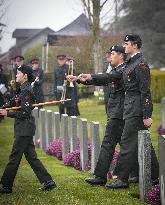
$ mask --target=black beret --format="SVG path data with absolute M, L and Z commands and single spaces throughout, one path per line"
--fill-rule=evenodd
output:
M 56 56 L 58 57 L 56 58 L 62 58 L 60 57 L 65 58 L 66 58 L 66 55 L 64 54 L 60 54 Z
M 111 51 L 113 51 L 121 53 L 125 53 L 125 48 L 121 45 L 115 45 L 111 47 L 110 50 Z
M 30 77 L 33 76 L 33 70 L 30 66 L 24 65 L 20 66 L 16 69 L 22 72 L 24 74 L 28 74 L 26 75 Z
M 142 41 L 139 35 L 131 34 L 127 35 L 126 35 L 124 39 L 125 42 L 129 41 L 138 42 L 142 42 Z
M 18 57 L 20 60 L 24 60 L 24 57 L 20 55 L 17 56 L 16 55 L 14 59 L 16 60 Z

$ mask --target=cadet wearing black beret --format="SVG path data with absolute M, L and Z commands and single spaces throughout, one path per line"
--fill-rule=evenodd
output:
M 21 71 L 23 74 L 27 74 L 28 78 L 28 81 L 31 82 L 34 80 L 33 71 L 31 67 L 26 65 L 21 65 L 23 66 L 20 66 L 17 70 Z
M 18 68 L 16 78 L 16 82 L 20 83 L 20 91 L 18 95 L 17 95 L 7 103 L 4 106 L 4 108 L 16 106 L 21 108 L 14 112 L 10 111 L 6 111 L 5 109 L 0 109 L 0 115 L 9 117 L 15 119 L 14 126 L 14 141 L 13 148 L 10 155 L 8 164 L 7 165 L 1 178 L 0 182 L 2 186 L 0 188 L 0 193 L 4 194 L 8 193 L 12 193 L 12 189 L 13 185 L 23 154 L 24 154 L 26 159 L 30 165 L 37 177 L 41 184 L 43 182 L 43 187 L 39 190 L 44 191 L 50 190 L 56 187 L 56 185 L 51 176 L 47 171 L 41 162 L 37 157 L 33 140 L 33 137 L 35 133 L 35 121 L 32 112 L 33 107 L 32 106 L 35 102 L 35 97 L 32 90 L 31 84 L 31 80 L 33 72 L 31 67 L 24 65 Z
M 125 53 L 130 55 L 130 59 L 126 63 L 126 65 L 123 74 L 123 79 L 125 91 L 124 108 L 123 118 L 125 122 L 120 144 L 120 156 L 117 162 L 115 173 L 118 177 L 118 180 L 111 184 L 105 186 L 111 189 L 125 188 L 129 187 L 129 182 L 128 180 L 132 170 L 137 166 L 136 175 L 138 179 L 138 172 L 139 174 L 138 165 L 138 131 L 143 130 L 147 130 L 151 126 L 152 122 L 151 116 L 152 116 L 153 107 L 151 94 L 150 87 L 150 70 L 148 65 L 144 59 L 140 49 L 142 45 L 142 41 L 139 35 L 133 34 L 129 34 L 125 36 L 124 41 Z M 156 182 L 159 176 L 159 170 L 158 161 L 156 155 L 152 146 L 151 147 L 151 177 L 154 183 Z
M 111 57 L 110 61 L 113 67 L 110 71 L 102 74 L 83 74 L 90 77 L 87 79 L 86 84 L 91 84 L 101 86 L 107 85 L 109 90 L 108 103 L 107 110 L 108 118 L 104 137 L 102 142 L 101 149 L 96 166 L 94 172 L 94 177 L 85 179 L 85 183 L 86 182 L 92 185 L 105 185 L 107 181 L 107 174 L 109 170 L 110 165 L 113 159 L 113 153 L 114 155 L 116 145 L 120 142 L 124 124 L 123 118 L 124 98 L 124 93 L 123 78 L 122 78 L 125 65 L 124 63 L 125 57 L 124 47 L 120 45 L 114 45 L 109 49 L 111 52 Z

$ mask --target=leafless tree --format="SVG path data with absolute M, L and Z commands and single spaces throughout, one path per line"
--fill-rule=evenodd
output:
M 4 27 L 6 27 L 6 25 L 4 21 L 4 18 L 6 14 L 8 8 L 10 4 L 10 0 L 0 0 L 0 40 L 1 40 L 3 35 Z
M 90 25 L 92 33 L 93 47 L 93 53 L 94 63 L 95 73 L 101 72 L 102 70 L 103 65 L 102 56 L 102 47 L 101 43 L 100 26 L 100 14 L 102 9 L 107 2 L 109 0 L 103 0 L 105 1 L 99 0 L 81 0 L 83 4 L 85 13 L 89 20 Z

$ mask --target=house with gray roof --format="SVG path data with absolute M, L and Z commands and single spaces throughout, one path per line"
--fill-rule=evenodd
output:
M 48 34 L 48 41 L 50 44 L 54 44 L 58 39 L 63 37 L 64 38 L 71 37 L 84 36 L 88 36 L 90 34 L 90 30 L 89 21 L 85 15 L 86 14 L 81 14 L 80 16 L 76 18 L 76 19 L 66 26 L 58 31 L 57 32 Z
M 43 45 L 44 44 L 47 42 L 47 37 L 49 33 L 56 32 L 48 27 L 45 28 L 41 29 L 16 29 L 13 33 L 12 37 L 15 38 L 16 38 L 16 45 L 13 47 L 16 47 L 19 51 L 20 54 L 24 54 L 27 49 L 30 48 L 34 47 L 39 44 Z

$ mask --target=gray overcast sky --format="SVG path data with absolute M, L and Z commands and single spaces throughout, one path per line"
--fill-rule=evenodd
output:
M 83 7 L 81 3 L 81 0 L 5 0 L 11 2 L 6 14 L 5 18 L 2 22 L 7 24 L 7 28 L 6 28 L 4 33 L 3 38 L 0 42 L 0 46 L 2 50 L 2 52 L 6 52 L 11 46 L 15 44 L 15 40 L 13 39 L 12 38 L 12 32 L 17 28 L 40 28 L 49 27 L 55 30 L 56 31 L 60 29 L 65 26 L 77 17 L 83 12 Z M 106 11 L 109 5 L 107 4 L 105 9 Z

